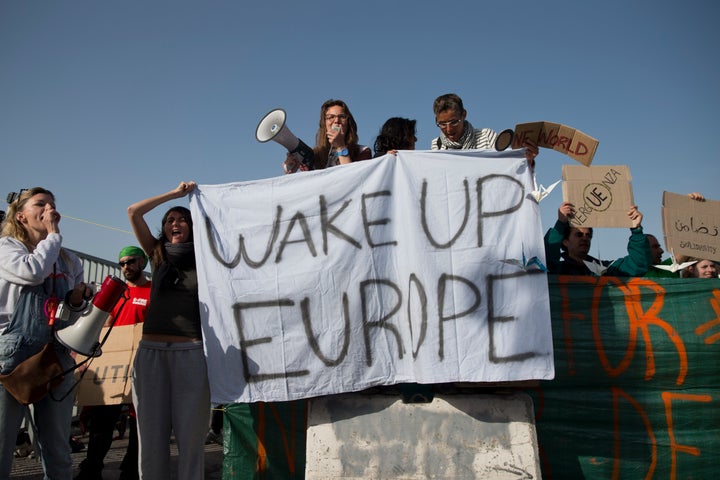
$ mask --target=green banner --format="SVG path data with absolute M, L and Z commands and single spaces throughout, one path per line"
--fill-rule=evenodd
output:
M 307 410 L 307 400 L 287 402 L 261 402 L 249 404 L 233 404 L 225 406 L 223 422 L 224 443 L 223 456 L 223 480 L 238 479 L 304 479 L 305 469 Z
M 550 287 L 556 374 L 555 380 L 541 383 L 534 396 L 541 462 L 544 479 L 697 479 L 714 478 L 720 455 L 720 383 L 718 373 L 720 362 L 720 280 L 550 276 Z
M 714 479 L 720 451 L 720 280 L 549 276 L 555 362 L 555 380 L 541 382 L 531 393 L 534 399 L 541 465 L 544 479 Z M 223 478 L 304 478 L 306 401 L 275 403 L 237 404 L 227 406 L 225 421 L 226 439 Z

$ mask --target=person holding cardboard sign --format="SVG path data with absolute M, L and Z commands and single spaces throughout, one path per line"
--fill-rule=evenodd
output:
M 440 128 L 440 136 L 433 139 L 431 143 L 431 150 L 462 149 L 494 149 L 498 134 L 494 130 L 487 128 L 475 129 L 471 123 L 466 120 L 467 112 L 464 108 L 462 100 L 459 96 L 453 93 L 448 93 L 436 98 L 433 105 L 436 125 Z M 522 145 L 526 148 L 525 155 L 531 168 L 534 168 L 535 159 L 539 151 L 537 145 L 531 141 L 527 141 Z
M 652 256 L 652 260 L 651 264 L 652 266 L 644 276 L 651 278 L 680 278 L 680 272 L 678 271 L 667 270 L 661 267 L 672 264 L 673 260 L 672 257 L 662 261 L 662 256 L 664 252 L 657 237 L 651 234 L 645 234 L 650 246 Z
M 558 219 L 555 224 L 545 235 L 545 247 L 548 272 L 557 274 L 578 275 L 641 276 L 645 274 L 652 264 L 652 254 L 648 240 L 644 234 L 641 223 L 643 216 L 636 206 L 631 207 L 627 214 L 631 221 L 631 235 L 628 242 L 628 255 L 613 261 L 601 261 L 589 255 L 593 233 L 593 229 L 584 227 L 571 227 L 569 221 L 575 214 L 575 206 L 569 202 L 563 202 L 558 209 Z
M 105 326 L 120 326 L 133 325 L 144 321 L 149 303 L 151 283 L 144 272 L 148 259 L 144 251 L 136 246 L 127 246 L 119 252 L 118 263 L 128 287 L 128 299 L 125 303 L 119 302 L 115 307 Z M 102 479 L 103 461 L 111 446 L 116 423 L 121 416 L 123 404 L 109 404 L 84 407 L 87 411 L 89 436 L 86 457 L 80 464 L 80 471 L 74 480 L 91 480 Z M 138 471 L 138 446 L 135 413 L 130 403 L 130 431 L 128 445 L 120 467 L 120 480 L 130 480 L 139 478 Z
M 664 251 L 661 247 L 657 238 L 650 234 L 646 234 L 653 254 L 653 268 L 650 269 L 645 276 L 652 278 L 691 278 L 696 277 L 697 271 L 695 265 L 699 263 L 703 259 L 684 255 L 680 255 L 676 256 L 670 247 L 670 257 L 662 261 L 662 255 Z M 691 199 L 700 202 L 704 202 L 705 198 L 701 193 L 693 192 L 687 195 Z M 712 267 L 706 263 L 702 266 L 709 270 Z M 710 272 L 704 273 L 712 275 Z M 715 276 L 718 276 L 716 271 Z M 711 276 L 706 278 L 713 278 Z
M 696 261 L 696 263 L 688 266 L 680 275 L 684 278 L 718 278 L 718 273 L 720 270 L 716 261 L 705 259 L 698 257 L 688 257 L 683 259 L 688 262 Z M 705 202 L 705 198 L 700 192 L 693 192 L 687 195 L 692 199 L 701 202 Z

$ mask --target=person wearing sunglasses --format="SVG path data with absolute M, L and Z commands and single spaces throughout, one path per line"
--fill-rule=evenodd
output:
M 605 261 L 599 260 L 589 255 L 593 233 L 592 228 L 570 226 L 569 220 L 575 216 L 575 206 L 569 202 L 563 202 L 558 209 L 558 219 L 553 227 L 549 229 L 544 237 L 547 267 L 549 273 L 569 275 L 594 275 L 592 271 L 585 262 L 598 264 L 605 268 L 603 275 L 614 276 L 643 276 L 651 266 L 653 257 L 648 239 L 643 232 L 641 223 L 643 216 L 636 206 L 631 207 L 628 212 L 632 227 L 627 249 L 629 255 L 612 261 Z
M 144 272 L 148 259 L 144 251 L 136 246 L 127 246 L 118 253 L 118 264 L 128 287 L 127 301 L 117 303 L 106 323 L 106 327 L 112 325 L 116 327 L 143 323 L 148 308 L 151 288 L 151 282 Z M 113 404 L 109 405 L 94 405 L 85 407 L 81 416 L 87 419 L 89 437 L 86 457 L 80 464 L 80 471 L 74 480 L 92 480 L 101 479 L 104 466 L 104 459 L 112 444 L 114 429 L 121 415 L 124 404 Z M 119 480 L 131 480 L 139 478 L 138 467 L 138 449 L 137 432 L 134 409 L 130 403 L 129 427 L 130 432 L 126 451 L 120 466 Z
M 331 99 L 323 103 L 321 107 L 319 125 L 316 138 L 316 145 L 313 149 L 315 169 L 321 169 L 362 160 L 370 159 L 372 155 L 371 149 L 367 146 L 359 144 L 358 127 L 346 103 L 341 100 Z M 287 173 L 292 173 L 298 170 L 305 170 L 295 159 L 292 154 L 288 153 L 282 169 Z
M 436 98 L 433 105 L 436 125 L 440 130 L 440 135 L 431 141 L 431 150 L 461 149 L 465 150 L 472 149 L 494 149 L 497 133 L 493 130 L 488 128 L 476 129 L 466 118 L 467 112 L 464 108 L 462 99 L 454 93 L 447 93 Z M 538 146 L 529 140 L 524 143 L 525 155 L 531 167 L 534 167 L 534 162 L 538 152 Z

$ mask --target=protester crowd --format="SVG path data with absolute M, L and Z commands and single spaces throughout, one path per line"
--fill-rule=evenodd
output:
M 170 479 L 170 442 L 173 435 L 178 448 L 179 479 L 203 479 L 203 454 L 211 415 L 210 392 L 202 338 L 191 212 L 186 207 L 172 206 L 164 213 L 158 235 L 154 235 L 144 216 L 165 203 L 187 196 L 197 185 L 192 181 L 182 181 L 172 190 L 129 205 L 128 216 L 139 246 L 130 246 L 119 252 L 118 263 L 129 289 L 129 299 L 108 318 L 115 326 L 143 323 L 143 331 L 132 371 L 133 403 L 128 406 L 131 417 L 131 440 L 123 467 L 123 478 Z M 77 320 L 87 308 L 93 292 L 86 285 L 80 260 L 63 247 L 55 196 L 47 189 L 37 187 L 20 192 L 9 205 L 0 236 L 0 375 L 12 374 L 16 366 L 38 353 L 45 344 L 64 369 L 70 368 L 75 361 L 69 349 L 55 340 L 54 331 Z M 707 259 L 674 259 L 670 263 L 688 263 L 686 269 L 670 271 L 653 267 L 662 263 L 663 250 L 655 236 L 643 233 L 643 215 L 635 205 L 627 213 L 631 225 L 626 256 L 610 262 L 589 255 L 594 229 L 570 225 L 577 209 L 565 201 L 559 207 L 557 220 L 544 237 L 547 272 L 566 275 L 665 276 L 718 277 L 717 263 Z M 340 100 L 329 100 L 322 105 L 311 167 L 322 169 L 416 148 L 415 120 L 392 116 L 381 128 L 372 148 L 359 143 L 357 124 L 347 104 Z M 46 477 L 58 480 L 73 479 L 70 444 L 73 397 L 70 393 L 74 377 L 68 374 L 51 394 L 32 401 L 35 432 Z M 437 97 L 432 107 L 440 134 L 429 143 L 432 150 L 465 149 L 492 149 L 498 134 L 490 128 L 476 129 L 468 120 L 461 98 L 453 93 Z M 82 480 L 102 478 L 103 460 L 112 440 L 114 426 L 123 410 L 123 405 L 93 407 L 87 411 L 90 436 L 87 455 L 76 478 Z M 26 412 L 26 402 L 15 397 L 4 381 L 0 389 L 0 480 L 9 478 L 17 435 Z M 282 168 L 288 173 L 310 169 L 289 152 Z M 524 152 L 529 166 L 534 169 L 539 147 L 527 141 Z M 216 415 L 211 432 L 220 434 Z M 153 275 L 149 279 L 143 271 L 149 263 Z M 690 194 L 696 201 L 705 201 L 701 194 Z M 422 396 L 429 392 L 411 391 Z

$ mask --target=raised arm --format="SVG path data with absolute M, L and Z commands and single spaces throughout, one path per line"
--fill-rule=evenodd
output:
M 544 238 L 546 261 L 547 268 L 550 273 L 559 273 L 562 249 L 562 242 L 566 231 L 570 228 L 569 223 L 569 219 L 573 217 L 575 210 L 573 205 L 569 202 L 563 202 L 558 209 L 558 218 L 554 226 L 547 231 Z
M 157 240 L 152 233 L 144 218 L 144 215 L 160 205 L 170 200 L 183 197 L 192 191 L 196 186 L 195 182 L 192 181 L 188 182 L 182 182 L 174 189 L 165 193 L 139 201 L 128 207 L 128 213 L 129 219 L 136 237 L 141 246 L 148 256 L 151 256 Z
M 642 229 L 642 224 L 643 215 L 634 205 L 628 212 L 632 227 L 630 228 L 631 234 L 627 245 L 628 255 L 614 261 L 606 273 L 606 275 L 617 276 L 643 276 L 652 265 L 652 254 L 649 242 Z

